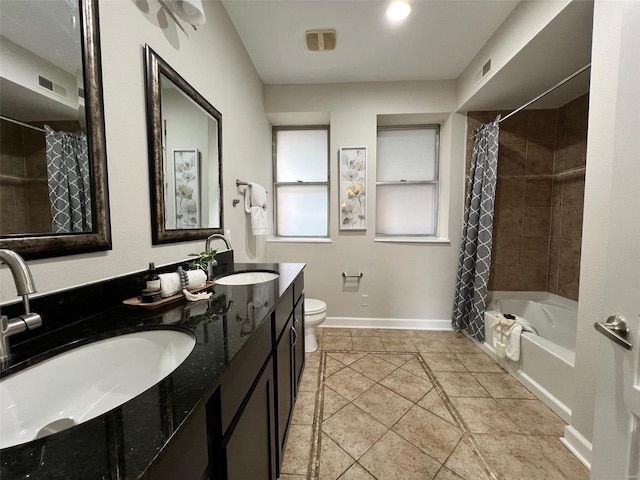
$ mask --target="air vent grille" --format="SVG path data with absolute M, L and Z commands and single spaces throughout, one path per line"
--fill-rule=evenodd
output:
M 312 51 L 320 51 L 333 50 L 336 46 L 336 32 L 332 29 L 316 29 L 306 31 L 305 33 L 307 48 Z
M 67 97 L 67 89 L 62 86 L 53 82 L 45 77 L 38 75 L 38 84 L 44 88 L 63 97 Z

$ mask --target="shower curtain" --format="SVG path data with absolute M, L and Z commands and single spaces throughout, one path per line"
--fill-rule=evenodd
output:
M 57 132 L 45 124 L 48 186 L 52 217 L 52 232 L 57 233 L 65 233 L 92 232 L 92 220 L 90 174 L 87 139 L 84 133 Z
M 480 342 L 484 342 L 484 315 L 491 257 L 492 239 L 492 230 L 497 170 L 499 115 L 494 122 L 482 125 L 474 131 L 474 142 L 465 207 L 463 228 L 452 321 L 454 329 L 458 331 L 465 329 L 471 335 Z

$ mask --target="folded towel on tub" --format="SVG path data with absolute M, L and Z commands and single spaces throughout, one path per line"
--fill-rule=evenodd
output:
M 492 326 L 493 331 L 493 345 L 495 349 L 498 344 L 506 341 L 506 357 L 514 361 L 519 361 L 521 348 L 520 347 L 520 338 L 523 331 L 533 332 L 537 334 L 533 328 L 525 322 L 522 322 L 518 319 L 514 320 L 506 318 L 499 312 Z

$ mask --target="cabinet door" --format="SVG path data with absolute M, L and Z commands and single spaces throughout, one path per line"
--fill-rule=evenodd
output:
M 293 358 L 294 391 L 294 394 L 297 399 L 298 390 L 304 367 L 305 361 L 305 345 L 304 322 L 304 296 L 301 296 L 298 301 L 294 310 L 293 326 L 295 330 L 295 334 Z
M 222 443 L 226 458 L 226 480 L 276 480 L 275 431 L 273 400 L 274 396 L 274 382 L 272 361 L 270 360 L 265 367 L 240 415 L 236 424 Z
M 282 457 L 284 453 L 285 442 L 293 407 L 294 396 L 293 375 L 293 335 L 292 324 L 293 318 L 290 316 L 282 335 L 276 347 L 275 353 L 276 386 L 277 384 L 276 399 L 276 404 L 278 432 L 278 474 L 282 461 Z

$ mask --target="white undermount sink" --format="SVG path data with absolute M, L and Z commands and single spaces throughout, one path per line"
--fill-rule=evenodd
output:
M 185 360 L 195 346 L 195 339 L 191 334 L 169 329 L 163 330 L 150 330 L 126 334 L 87 344 L 62 353 L 18 372 L 0 381 L 0 449 L 28 442 L 57 432 L 92 419 L 132 399 L 165 378 Z
M 251 271 L 247 272 L 240 272 L 231 274 L 215 279 L 215 283 L 219 285 L 251 285 L 270 281 L 278 278 L 279 274 L 274 272 L 264 271 Z

